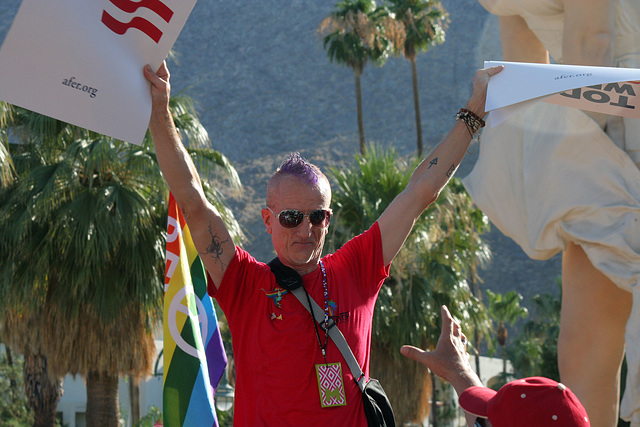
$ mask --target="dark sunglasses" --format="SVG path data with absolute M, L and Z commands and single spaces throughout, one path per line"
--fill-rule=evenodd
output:
M 307 214 L 299 210 L 293 209 L 286 209 L 277 214 L 274 213 L 271 209 L 267 207 L 278 219 L 281 227 L 290 229 L 298 227 L 303 221 L 305 216 L 309 218 L 309 222 L 314 226 L 323 228 L 328 227 L 332 213 L 331 210 L 320 209 L 314 210 Z

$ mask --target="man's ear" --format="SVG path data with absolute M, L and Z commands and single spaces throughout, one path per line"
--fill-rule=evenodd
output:
M 272 234 L 272 225 L 273 215 L 269 209 L 267 208 L 263 208 L 261 212 L 262 217 L 268 234 Z

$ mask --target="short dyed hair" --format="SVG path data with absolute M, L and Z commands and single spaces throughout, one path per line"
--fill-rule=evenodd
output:
M 298 178 L 307 183 L 314 184 L 318 182 L 319 178 L 325 176 L 318 167 L 312 164 L 302 157 L 299 152 L 294 152 L 289 154 L 287 158 L 283 161 L 276 171 L 273 176 L 282 175 L 291 175 Z
M 275 190 L 276 184 L 282 177 L 289 176 L 295 177 L 305 183 L 312 185 L 320 185 L 325 182 L 330 193 L 330 184 L 328 179 L 320 169 L 301 156 L 299 152 L 292 152 L 287 157 L 280 165 L 270 179 L 267 188 L 267 206 L 269 206 Z

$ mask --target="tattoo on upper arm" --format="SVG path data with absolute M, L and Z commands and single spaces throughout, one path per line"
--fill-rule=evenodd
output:
M 446 175 L 447 177 L 451 177 L 455 171 L 456 169 L 456 165 L 454 164 L 453 163 L 447 172 Z
M 224 251 L 223 246 L 224 243 L 228 242 L 228 238 L 223 240 L 216 234 L 213 233 L 211 226 L 209 226 L 209 233 L 211 236 L 211 241 L 203 255 L 210 255 L 224 266 L 224 263 L 222 263 L 221 257 Z
M 438 161 L 438 158 L 437 157 L 432 160 L 431 160 L 430 164 L 428 168 L 429 170 L 433 165 L 437 165 Z

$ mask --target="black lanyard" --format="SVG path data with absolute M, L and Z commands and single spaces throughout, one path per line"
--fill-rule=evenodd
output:
M 327 278 L 325 269 L 322 261 L 319 261 L 323 278 L 324 307 L 325 319 L 323 328 L 325 332 L 325 340 L 323 345 L 319 332 L 317 322 L 316 322 L 313 314 L 313 310 L 311 310 L 311 317 L 314 328 L 319 344 L 325 364 L 327 363 L 326 358 L 326 350 L 328 342 L 328 293 Z M 304 286 L 303 287 L 310 309 L 312 306 L 309 294 Z

